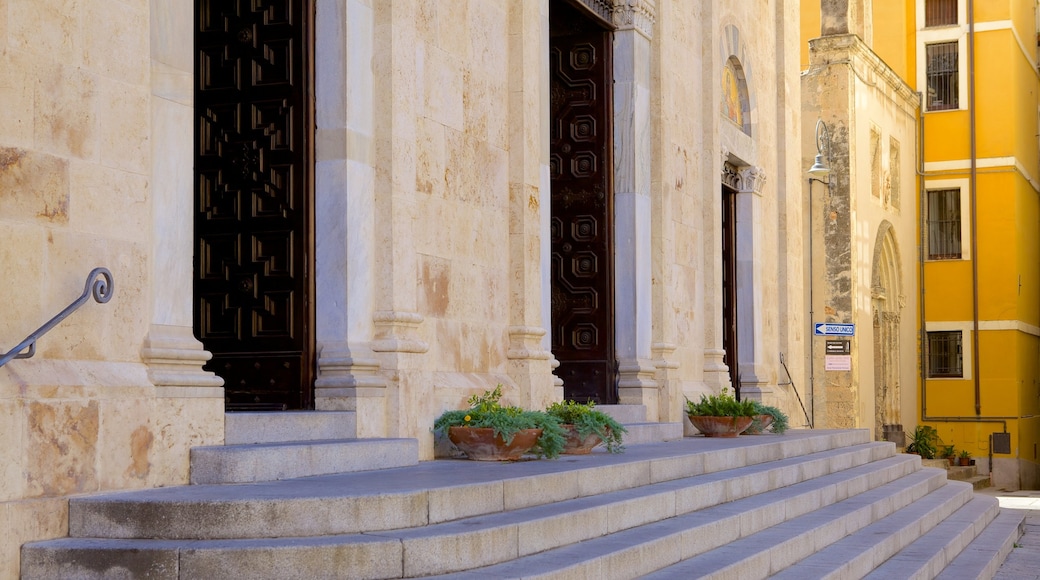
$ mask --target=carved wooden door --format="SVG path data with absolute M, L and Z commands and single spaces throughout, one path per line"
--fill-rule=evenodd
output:
M 312 407 L 312 337 L 310 147 L 311 131 L 309 54 L 310 2 L 303 0 L 196 0 L 195 269 L 195 333 L 214 356 L 206 368 L 224 378 L 227 409 L 296 409 Z
M 724 362 L 728 366 L 730 379 L 735 396 L 740 397 L 740 384 L 738 338 L 737 279 L 737 263 L 736 190 L 723 184 L 722 191 L 722 267 L 723 334 Z
M 611 95 L 612 85 L 611 34 L 566 2 L 554 0 L 550 4 L 551 133 L 551 247 L 552 351 L 561 364 L 555 373 L 563 380 L 566 399 L 617 403 L 612 274 L 612 222 Z

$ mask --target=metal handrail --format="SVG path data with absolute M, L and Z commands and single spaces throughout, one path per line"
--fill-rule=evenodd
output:
M 0 357 L 0 368 L 11 360 L 29 358 L 35 354 L 37 340 L 81 306 L 88 301 L 91 295 L 97 303 L 105 303 L 110 300 L 114 291 L 114 285 L 111 273 L 108 269 L 100 267 L 94 269 L 88 274 L 83 293 L 76 300 L 45 324 L 31 334 L 13 349 Z

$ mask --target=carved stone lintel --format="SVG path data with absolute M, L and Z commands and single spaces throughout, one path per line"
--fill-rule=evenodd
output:
M 737 167 L 730 163 L 726 162 L 723 164 L 722 175 L 722 184 L 727 186 L 737 191 L 740 191 L 740 176 Z
M 738 185 L 737 190 L 740 192 L 752 192 L 757 194 L 761 194 L 763 185 L 766 180 L 765 172 L 761 167 L 753 166 L 746 166 L 738 169 Z
M 194 336 L 191 327 L 164 325 L 153 325 L 143 345 L 141 356 L 148 369 L 148 377 L 157 388 L 157 396 L 182 397 L 207 397 L 224 398 L 223 379 L 202 368 L 212 356 Z
M 429 350 L 429 345 L 416 336 L 419 327 L 424 320 L 420 314 L 412 312 L 396 311 L 376 311 L 373 317 L 376 333 L 376 340 L 372 341 L 372 351 L 379 352 L 424 353 Z
M 614 0 L 615 4 L 613 8 L 612 21 L 619 31 L 635 29 L 649 39 L 653 37 L 653 27 L 656 20 L 656 4 L 654 0 Z

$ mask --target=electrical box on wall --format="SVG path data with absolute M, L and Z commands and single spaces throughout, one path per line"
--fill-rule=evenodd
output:
M 1011 446 L 1010 433 L 1005 432 L 1003 433 L 992 433 L 991 438 L 991 448 L 993 453 L 1007 454 L 1011 454 Z

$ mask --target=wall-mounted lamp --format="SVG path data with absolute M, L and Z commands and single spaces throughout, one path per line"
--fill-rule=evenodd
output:
M 826 125 L 820 118 L 816 125 L 816 134 L 817 154 L 814 162 L 808 171 L 811 180 L 815 180 L 829 185 L 829 183 L 823 179 L 829 175 L 830 169 L 826 163 L 824 152 L 827 148 L 829 141 L 829 133 Z

